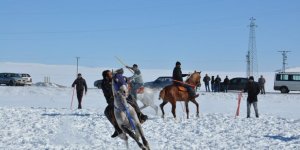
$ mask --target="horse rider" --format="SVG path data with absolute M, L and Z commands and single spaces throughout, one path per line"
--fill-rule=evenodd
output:
M 108 105 L 105 109 L 104 113 L 107 118 L 114 127 L 115 129 L 115 131 L 111 137 L 113 138 L 118 136 L 118 135 L 122 133 L 122 131 L 118 125 L 115 118 L 114 113 L 114 97 L 112 89 L 112 81 L 113 75 L 111 71 L 110 70 L 106 70 L 102 72 L 103 79 L 101 85 L 101 87 Z M 139 108 L 131 97 L 130 95 L 127 99 L 127 102 L 134 108 L 141 123 L 145 122 L 148 119 L 147 115 L 145 115 L 141 112 Z M 123 73 L 123 71 L 122 70 L 118 70 L 117 73 Z
M 129 78 L 131 84 L 131 88 L 130 93 L 136 101 L 137 99 L 137 90 L 143 86 L 143 80 L 141 72 L 139 69 L 137 64 L 134 64 L 133 67 L 126 66 L 126 68 L 127 68 L 133 71 L 133 73 L 134 73 L 132 77 Z
M 196 94 L 195 91 L 192 86 L 184 83 L 183 81 L 183 77 L 187 76 L 189 74 L 182 74 L 181 68 L 181 64 L 178 60 L 176 63 L 176 65 L 173 71 L 173 81 L 174 85 L 178 86 L 182 86 L 186 88 L 189 94 L 189 97 L 193 99 L 197 98 L 199 95 L 200 94 Z

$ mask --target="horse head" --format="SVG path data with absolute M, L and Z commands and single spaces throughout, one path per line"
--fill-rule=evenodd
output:
M 116 72 L 113 76 L 113 89 L 115 97 L 117 99 L 120 99 L 122 104 L 126 106 L 127 106 L 127 102 L 126 99 L 128 96 L 129 95 L 127 83 L 127 78 L 120 73 Z M 116 100 L 114 101 L 118 103 L 120 103 Z
M 191 74 L 189 78 L 188 78 L 186 82 L 193 85 L 197 86 L 201 85 L 201 70 L 200 72 L 194 71 L 195 72 Z

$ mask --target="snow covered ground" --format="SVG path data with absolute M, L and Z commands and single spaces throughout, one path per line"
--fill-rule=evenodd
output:
M 103 94 L 99 89 L 90 89 L 83 100 L 83 110 L 70 110 L 71 99 L 73 90 L 69 87 L 74 79 L 74 73 L 69 73 L 74 70 L 74 66 L 54 66 L 34 64 L 0 63 L 1 72 L 27 72 L 31 74 L 35 82 L 43 81 L 44 75 L 51 76 L 51 81 L 68 87 L 61 87 L 54 85 L 35 84 L 37 86 L 25 87 L 12 87 L 0 86 L 0 149 L 120 149 L 126 149 L 122 140 L 117 138 L 113 139 L 110 136 L 114 130 L 103 114 L 106 104 Z M 166 118 L 162 120 L 160 109 L 158 117 L 152 108 L 144 108 L 143 112 L 151 118 L 143 124 L 144 131 L 152 149 L 265 149 L 300 149 L 300 112 L 299 108 L 300 98 L 300 94 L 296 92 L 289 94 L 282 94 L 272 91 L 272 86 L 274 73 L 264 73 L 268 81 L 267 90 L 273 92 L 266 95 L 259 95 L 259 105 L 260 119 L 253 118 L 246 119 L 246 94 L 243 95 L 241 106 L 241 116 L 235 119 L 234 115 L 237 107 L 237 97 L 238 93 L 234 92 L 226 93 L 206 93 L 200 90 L 200 97 L 196 99 L 200 105 L 200 118 L 195 118 L 195 106 L 191 103 L 189 104 L 190 108 L 191 118 L 187 120 L 183 110 L 183 105 L 177 102 L 177 122 L 172 118 L 170 103 L 165 106 Z M 88 68 L 82 67 L 81 70 L 91 87 L 94 80 L 101 78 L 102 69 L 98 68 Z M 150 81 L 161 75 L 168 75 L 171 70 L 144 70 L 145 81 Z M 245 73 L 226 73 L 214 72 L 213 74 L 236 76 L 243 76 Z M 152 91 L 155 104 L 159 105 L 162 102 L 158 100 L 158 91 Z M 138 145 L 130 138 L 129 149 L 138 149 Z M 73 104 L 73 108 L 77 106 L 76 97 Z

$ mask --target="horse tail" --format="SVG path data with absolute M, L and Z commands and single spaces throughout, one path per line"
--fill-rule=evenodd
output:
M 164 98 L 165 96 L 165 89 L 162 89 L 160 92 L 159 96 L 159 100 Z

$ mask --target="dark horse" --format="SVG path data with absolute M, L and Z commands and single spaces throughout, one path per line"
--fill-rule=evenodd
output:
M 171 103 L 172 107 L 172 112 L 175 119 L 176 117 L 176 111 L 175 113 L 176 105 L 176 101 L 184 101 L 185 103 L 186 108 L 187 118 L 189 118 L 189 113 L 188 102 L 190 101 L 194 103 L 196 105 L 197 109 L 197 117 L 199 117 L 199 105 L 195 99 L 196 98 L 190 98 L 188 93 L 184 87 L 173 85 L 169 85 L 162 89 L 159 96 L 159 99 L 162 99 L 163 101 L 160 105 L 160 107 L 162 111 L 162 116 L 163 118 L 165 113 L 163 107 L 169 102 Z M 182 84 L 186 84 L 195 87 L 199 85 L 200 85 L 201 73 L 202 72 L 197 72 L 195 71 L 186 81 L 186 82 Z

